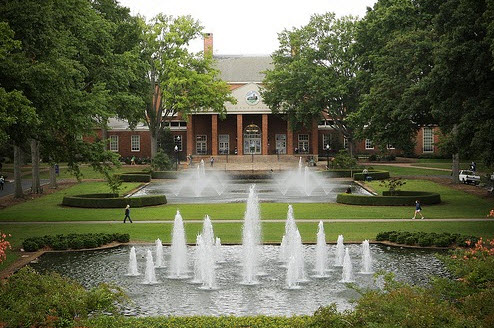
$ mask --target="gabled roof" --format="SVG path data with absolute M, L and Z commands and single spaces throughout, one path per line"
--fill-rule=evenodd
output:
M 268 69 L 273 69 L 272 60 L 270 56 L 252 56 L 230 55 L 218 55 L 213 57 L 217 60 L 216 66 L 220 71 L 220 78 L 226 82 L 262 82 L 264 79 L 264 74 L 262 72 Z

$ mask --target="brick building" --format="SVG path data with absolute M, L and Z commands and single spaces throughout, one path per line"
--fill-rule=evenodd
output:
M 328 124 L 328 120 L 316 121 L 311 126 L 294 132 L 282 115 L 274 115 L 263 101 L 259 90 L 265 75 L 262 72 L 273 67 L 270 56 L 220 55 L 215 57 L 220 74 L 220 78 L 228 83 L 233 95 L 237 100 L 237 104 L 226 103 L 227 115 L 223 120 L 215 112 L 202 112 L 191 115 L 186 120 L 175 117 L 165 122 L 172 132 L 182 160 L 190 153 L 196 158 L 201 156 L 248 155 L 254 154 L 263 155 L 312 155 L 317 159 L 319 154 L 325 156 L 328 143 L 333 150 L 347 147 L 346 140 Z M 130 130 L 125 122 L 114 119 L 110 121 L 108 134 L 110 150 L 117 152 L 122 156 L 151 157 L 150 134 L 146 126 L 138 125 L 134 130 Z M 415 154 L 435 153 L 437 138 L 434 127 L 424 127 L 418 132 Z M 370 154 L 383 152 L 375 147 L 370 140 L 363 140 L 355 143 L 355 153 L 360 154 Z M 207 33 L 204 39 L 204 51 L 213 51 L 213 34 Z M 386 151 L 396 152 L 392 145 L 388 145 Z

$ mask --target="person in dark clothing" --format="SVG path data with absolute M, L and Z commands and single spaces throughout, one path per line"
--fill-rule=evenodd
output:
M 130 205 L 127 205 L 125 209 L 125 215 L 123 223 L 126 223 L 126 220 L 129 219 L 130 223 L 133 223 L 130 217 Z
M 415 206 L 415 212 L 413 217 L 411 218 L 414 219 L 415 219 L 417 214 L 420 214 L 422 220 L 423 218 L 424 220 L 424 217 L 421 212 L 422 209 L 419 201 L 417 200 L 416 199 Z
M 347 194 L 351 194 L 352 193 L 350 185 L 346 190 L 345 193 Z

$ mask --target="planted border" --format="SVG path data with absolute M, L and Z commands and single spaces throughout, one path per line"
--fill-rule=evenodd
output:
M 151 174 L 152 178 L 155 179 L 177 179 L 179 174 L 177 171 L 153 171 Z
M 450 247 L 454 246 L 467 247 L 472 247 L 478 242 L 478 237 L 466 235 L 456 233 L 454 234 L 444 232 L 444 233 L 409 232 L 403 231 L 387 231 L 385 232 L 381 232 L 376 235 L 376 241 L 387 241 L 398 244 L 413 246 L 428 247 L 432 246 L 441 247 Z
M 128 173 L 123 173 L 118 175 L 121 181 L 126 182 L 150 182 L 151 180 L 151 174 L 148 172 L 126 172 Z
M 367 176 L 372 178 L 372 180 L 381 180 L 388 179 L 390 176 L 389 171 L 377 170 L 369 170 L 368 174 L 366 175 L 362 173 L 363 172 L 358 173 L 354 173 L 353 178 L 354 176 L 354 180 L 361 181 L 365 180 L 365 177 Z
M 416 200 L 418 200 L 423 204 L 429 205 L 438 204 L 441 202 L 440 194 L 431 192 L 409 191 L 395 191 L 395 195 L 391 196 L 388 192 L 383 192 L 383 196 L 369 196 L 353 194 L 348 194 L 342 193 L 337 195 L 337 203 L 352 205 L 386 206 L 410 206 L 414 205 Z
M 331 169 L 324 171 L 319 171 L 324 173 L 333 177 L 339 178 L 346 177 L 352 177 L 352 173 L 354 180 L 365 181 L 365 176 L 362 172 L 362 168 L 357 168 L 352 170 L 348 169 Z M 379 170 L 369 170 L 367 176 L 371 176 L 373 180 L 379 180 L 388 179 L 390 176 L 389 171 Z
M 84 195 L 66 196 L 63 198 L 62 205 L 71 207 L 94 208 L 122 208 L 129 204 L 132 207 L 141 207 L 161 205 L 166 204 L 167 200 L 165 195 L 155 195 L 138 197 L 126 198 L 120 197 L 116 194 L 86 194 Z
M 126 243 L 130 241 L 130 234 L 112 233 L 89 233 L 87 234 L 79 234 L 57 235 L 56 236 L 50 235 L 46 235 L 42 237 L 31 237 L 24 240 L 22 244 L 25 251 L 29 252 L 33 252 L 46 247 L 56 250 L 79 249 L 83 249 L 96 248 L 114 242 Z

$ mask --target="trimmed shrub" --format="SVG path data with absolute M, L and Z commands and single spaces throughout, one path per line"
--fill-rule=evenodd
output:
M 84 195 L 65 196 L 61 205 L 74 207 L 93 208 L 123 208 L 128 204 L 132 207 L 140 207 L 160 205 L 168 203 L 165 195 L 155 195 L 138 197 L 124 198 L 114 194 L 88 194 Z
M 396 242 L 400 244 L 406 244 L 406 241 L 409 236 L 410 238 L 410 233 L 406 232 L 403 232 L 398 235 L 397 234 Z
M 367 176 L 372 178 L 372 180 L 381 180 L 390 178 L 389 171 L 375 170 L 369 170 L 367 175 L 363 174 L 361 171 L 353 175 L 354 180 L 361 181 L 365 180 L 366 175 Z
M 130 241 L 130 235 L 128 234 L 116 234 L 115 239 L 117 241 L 122 243 L 126 243 Z
M 393 232 L 389 234 L 389 241 L 394 242 L 396 242 L 397 238 L 399 234 L 398 232 Z
M 27 252 L 33 252 L 38 251 L 40 247 L 39 246 L 32 238 L 27 238 L 29 239 L 24 240 L 22 246 L 23 244 L 23 249 Z
M 65 250 L 69 248 L 68 243 L 69 242 L 65 239 L 61 238 L 57 240 L 51 245 L 53 249 L 58 250 Z
M 151 176 L 149 172 L 130 172 L 128 173 L 123 173 L 119 175 L 118 175 L 122 182 L 150 182 L 151 180 Z
M 151 174 L 152 178 L 155 179 L 177 179 L 179 174 L 177 171 L 153 171 Z
M 430 246 L 432 246 L 433 242 L 433 240 L 430 236 L 424 235 L 426 236 L 419 237 L 418 242 L 419 246 L 425 247 Z
M 81 249 L 85 247 L 85 244 L 83 239 L 81 238 L 74 238 L 70 239 L 68 244 L 69 248 L 74 249 Z
M 74 249 L 91 248 L 95 248 L 116 241 L 122 243 L 126 243 L 130 241 L 130 235 L 117 233 L 113 234 L 98 233 L 94 234 L 90 233 L 86 234 L 77 234 L 73 234 L 52 236 L 47 235 L 43 237 L 31 237 L 24 240 L 23 245 L 24 250 L 30 252 L 35 251 L 46 246 L 50 247 L 56 250 Z
M 415 204 L 415 200 L 419 200 L 423 204 L 429 205 L 433 204 L 437 204 L 441 202 L 440 196 L 438 193 L 409 191 L 395 191 L 395 196 L 388 196 L 388 192 L 383 192 L 383 196 L 370 196 L 342 193 L 337 195 L 337 203 L 341 203 L 351 205 L 359 205 L 382 206 L 412 206 Z
M 384 241 L 389 240 L 389 236 L 390 234 L 395 232 L 396 231 L 392 231 L 388 232 L 379 232 L 376 237 L 376 241 Z
M 409 245 L 413 245 L 417 244 L 418 239 L 415 236 L 411 235 L 413 236 L 408 236 L 405 240 L 405 244 Z

